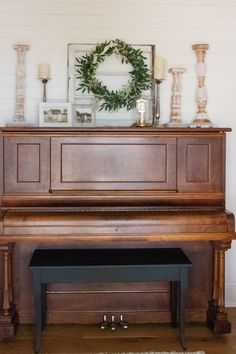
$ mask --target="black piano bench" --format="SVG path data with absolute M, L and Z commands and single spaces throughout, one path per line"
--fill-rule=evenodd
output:
M 46 285 L 50 283 L 96 282 L 153 282 L 165 281 L 170 282 L 171 288 L 171 299 L 170 304 L 173 326 L 176 327 L 179 323 L 180 339 L 183 348 L 186 349 L 186 340 L 184 330 L 185 302 L 184 300 L 185 290 L 187 286 L 187 273 L 188 269 L 191 265 L 190 261 L 180 248 L 147 248 L 133 249 L 36 249 L 33 254 L 29 267 L 33 272 L 34 290 L 36 313 L 36 338 L 34 350 L 37 354 L 40 350 L 41 338 L 41 333 L 44 325 L 46 314 Z

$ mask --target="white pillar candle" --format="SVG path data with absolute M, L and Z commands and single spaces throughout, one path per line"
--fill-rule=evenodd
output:
M 166 75 L 166 63 L 165 59 L 161 58 L 155 58 L 154 65 L 154 79 L 159 80 L 161 81 L 165 79 Z
M 39 65 L 38 75 L 39 79 L 50 79 L 50 65 L 45 63 L 43 63 Z

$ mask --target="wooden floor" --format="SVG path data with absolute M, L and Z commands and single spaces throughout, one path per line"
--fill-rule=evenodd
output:
M 81 354 L 96 353 L 104 351 L 109 353 L 127 351 L 139 352 L 146 351 L 181 351 L 178 335 L 178 330 L 172 328 L 168 325 L 132 325 L 126 330 L 120 328 L 113 332 L 110 330 L 101 331 L 97 326 L 85 325 L 47 325 L 44 330 L 41 350 L 41 354 Z M 227 335 L 215 335 L 204 325 L 186 325 L 186 332 L 188 340 L 188 351 L 204 350 L 208 354 L 236 354 L 236 308 L 228 309 L 230 320 L 232 324 L 232 333 Z M 20 325 L 14 338 L 10 340 L 6 339 L 0 342 L 0 354 L 33 354 L 34 330 L 34 326 L 30 325 Z

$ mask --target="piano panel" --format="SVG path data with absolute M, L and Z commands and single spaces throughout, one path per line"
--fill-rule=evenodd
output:
M 18 183 L 22 182 L 40 182 L 40 144 L 36 143 L 30 144 L 29 143 L 25 144 L 19 143 L 21 144 L 17 144 L 17 181 Z
M 32 136 L 23 136 L 19 137 L 4 137 L 4 161 L 5 165 L 4 174 L 4 193 L 43 192 L 48 192 L 50 180 L 50 159 L 48 158 L 50 153 L 50 137 Z
M 52 190 L 160 190 L 176 190 L 176 138 L 142 138 L 138 137 L 128 138 L 121 138 L 118 136 L 112 138 L 100 137 L 93 137 L 64 138 L 58 137 L 52 138 L 52 166 L 51 170 L 52 176 Z
M 178 170 L 178 192 L 204 192 L 211 193 L 224 192 L 224 155 L 222 152 L 222 136 L 217 137 L 180 137 L 178 140 L 178 155 L 179 159 Z

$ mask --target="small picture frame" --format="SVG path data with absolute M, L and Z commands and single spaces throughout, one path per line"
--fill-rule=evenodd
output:
M 46 127 L 67 127 L 72 126 L 72 121 L 71 104 L 67 102 L 66 103 L 62 103 L 54 102 L 56 103 L 48 102 L 40 102 L 39 107 L 39 126 Z
M 81 103 L 76 105 L 73 105 L 73 116 L 74 122 L 73 122 L 75 126 L 95 126 L 96 124 L 95 106 L 93 101 L 91 100 L 85 103 Z

